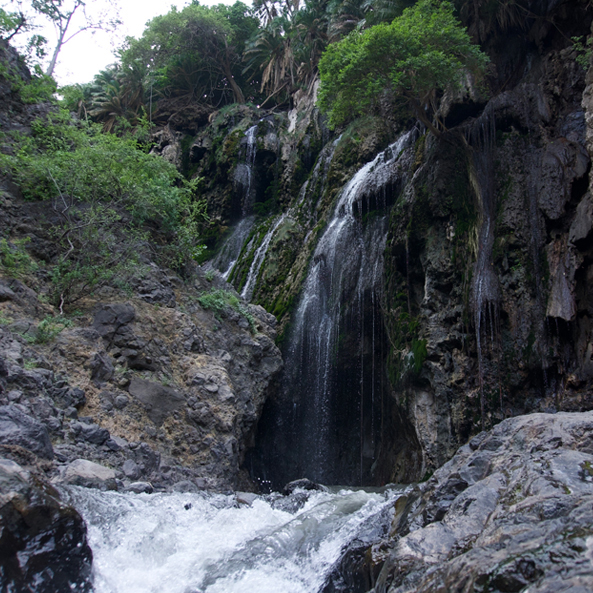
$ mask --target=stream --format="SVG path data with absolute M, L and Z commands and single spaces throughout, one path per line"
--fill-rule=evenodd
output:
M 327 576 L 349 542 L 377 531 L 404 489 L 394 486 L 375 492 L 335 488 L 333 492 L 320 491 L 308 492 L 298 490 L 289 497 L 273 494 L 255 498 L 251 505 L 239 503 L 235 494 L 189 493 L 172 493 L 141 494 L 106 492 L 71 486 L 62 490 L 65 499 L 80 511 L 88 527 L 89 543 L 93 552 L 94 593 L 236 593 L 250 591 L 254 593 L 316 593 L 322 589 Z

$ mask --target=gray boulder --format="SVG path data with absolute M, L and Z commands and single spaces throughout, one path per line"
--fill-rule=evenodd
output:
M 63 469 L 61 475 L 57 478 L 56 482 L 65 484 L 96 488 L 103 490 L 117 490 L 116 474 L 114 470 L 93 462 L 82 459 L 76 459 Z
M 593 412 L 580 413 L 537 414 L 507 419 L 488 432 L 480 434 L 462 448 L 406 501 L 402 502 L 393 524 L 392 549 L 375 585 L 374 593 L 443 593 L 453 591 L 528 592 L 593 591 Z
M 22 411 L 16 403 L 4 406 L 0 406 L 0 444 L 7 445 L 16 445 L 24 448 L 36 454 L 40 457 L 47 459 L 53 459 L 53 450 L 48 432 L 47 427 Z

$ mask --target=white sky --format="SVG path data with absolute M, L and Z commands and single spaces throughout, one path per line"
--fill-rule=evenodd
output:
M 119 0 L 120 16 L 123 23 L 115 33 L 108 34 L 100 31 L 93 33 L 85 31 L 75 37 L 63 47 L 60 53 L 54 75 L 60 85 L 90 82 L 97 73 L 116 60 L 114 53 L 127 36 L 139 37 L 143 32 L 146 22 L 158 15 L 167 13 L 173 4 L 179 9 L 189 4 L 192 0 Z M 48 38 L 48 54 L 53 50 L 52 42 L 56 37 L 51 26 L 37 32 Z M 17 0 L 0 0 L 0 5 L 8 11 L 17 11 Z M 226 4 L 233 4 L 235 0 L 200 0 L 201 5 Z M 102 0 L 86 0 L 89 10 L 107 4 Z M 22 8 L 28 12 L 31 0 L 22 0 Z M 249 0 L 243 0 L 246 4 L 250 4 Z

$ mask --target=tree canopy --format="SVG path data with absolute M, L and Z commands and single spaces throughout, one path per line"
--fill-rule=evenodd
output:
M 328 47 L 319 62 L 321 82 L 318 104 L 329 116 L 330 125 L 335 126 L 371 111 L 378 111 L 381 104 L 386 102 L 404 114 L 413 114 L 435 133 L 439 133 L 426 110 L 436 111 L 437 93 L 459 85 L 467 71 L 482 75 L 489 59 L 471 40 L 466 31 L 454 15 L 454 8 L 451 3 L 432 0 L 420 0 L 416 5 L 407 9 L 390 23 L 383 23 L 363 31 L 355 30 L 342 40 Z
M 149 70 L 158 89 L 165 95 L 178 95 L 183 94 L 214 105 L 226 102 L 229 95 L 235 102 L 244 102 L 241 59 L 246 40 L 257 29 L 258 21 L 250 15 L 246 5 L 238 1 L 231 7 L 220 5 L 209 8 L 195 3 L 178 12 L 175 8 L 165 15 L 157 17 L 150 21 L 140 40 L 128 39 L 128 46 L 122 53 L 122 66 L 127 69 L 138 62 Z

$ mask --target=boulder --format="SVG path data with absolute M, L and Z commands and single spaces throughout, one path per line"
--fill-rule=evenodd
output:
M 90 582 L 92 563 L 92 553 L 88 545 L 86 527 L 83 520 L 76 510 L 60 502 L 58 492 L 49 485 L 10 460 L 0 459 L 0 587 L 2 591 L 34 591 L 38 593 L 69 593 L 74 590 L 83 593 L 92 591 Z
M 59 483 L 97 488 L 103 490 L 117 490 L 116 474 L 114 470 L 93 462 L 82 459 L 76 459 L 65 467 L 60 476 L 56 481 Z
M 134 377 L 129 386 L 129 390 L 130 394 L 138 399 L 144 406 L 150 419 L 158 426 L 163 423 L 164 419 L 176 410 L 180 409 L 185 403 L 183 396 L 173 389 L 160 384 Z
M 593 542 L 593 412 L 580 413 L 536 414 L 507 419 L 488 432 L 480 434 L 461 449 L 425 483 L 421 484 L 392 529 L 391 541 L 386 542 L 391 550 L 375 584 L 374 593 L 443 593 L 453 591 L 529 591 L 535 593 L 558 591 L 593 591 L 593 576 L 591 553 Z M 369 549 L 369 562 L 374 554 Z
M 10 404 L 5 406 L 0 406 L 0 444 L 7 445 L 16 445 L 33 452 L 40 457 L 47 459 L 53 459 L 53 450 L 48 432 L 46 426 L 25 413 L 20 408 L 17 404 Z

